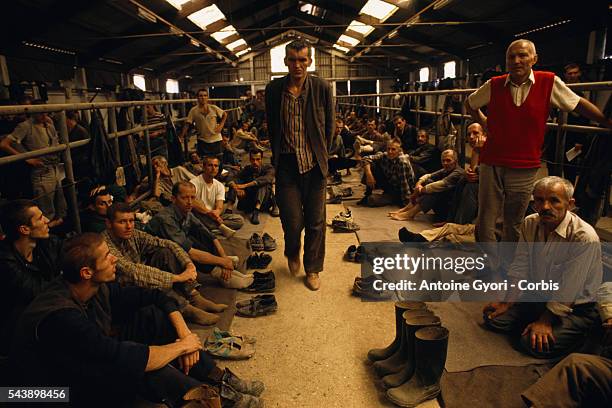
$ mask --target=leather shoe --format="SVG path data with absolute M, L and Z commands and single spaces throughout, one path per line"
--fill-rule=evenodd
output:
M 306 285 L 310 290 L 315 291 L 319 290 L 320 286 L 320 282 L 319 275 L 318 273 L 307 273 L 305 280 Z

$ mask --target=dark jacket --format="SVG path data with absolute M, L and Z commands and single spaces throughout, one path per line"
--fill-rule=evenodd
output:
M 309 140 L 312 150 L 320 169 L 325 177 L 328 172 L 328 153 L 331 147 L 335 127 L 334 102 L 330 85 L 326 80 L 308 74 L 306 79 L 308 92 L 304 108 L 304 114 L 305 132 Z M 284 91 L 289 80 L 289 75 L 275 79 L 268 84 L 265 91 L 266 99 L 266 111 L 272 151 L 272 163 L 276 168 L 279 162 L 281 139 L 281 103 Z
M 433 172 L 441 168 L 440 161 L 440 152 L 433 144 L 427 143 L 423 145 L 419 145 L 416 149 L 408 151 L 409 156 L 412 163 L 420 165 L 422 168 L 428 172 Z
M 262 165 L 260 169 L 256 170 L 252 165 L 248 165 L 243 168 L 237 176 L 237 184 L 248 183 L 252 181 L 256 181 L 257 186 L 262 186 L 272 184 L 274 184 L 275 180 L 275 169 L 270 165 Z
M 5 241 L 0 244 L 0 308 L 1 312 L 0 317 L 0 354 L 6 354 L 17 321 L 21 313 L 36 296 L 41 293 L 47 284 L 60 274 L 60 258 L 62 242 L 59 238 L 52 236 L 48 239 L 39 240 L 33 252 L 33 263 L 29 262 L 19 254 L 11 243 Z

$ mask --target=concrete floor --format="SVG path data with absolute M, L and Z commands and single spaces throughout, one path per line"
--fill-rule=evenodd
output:
M 263 380 L 267 388 L 263 396 L 266 407 L 298 408 L 343 407 L 394 407 L 385 400 L 383 389 L 376 381 L 377 377 L 366 358 L 367 351 L 372 348 L 385 346 L 391 342 L 395 332 L 392 302 L 363 302 L 350 294 L 354 277 L 360 274 L 360 264 L 342 261 L 343 253 L 349 245 L 358 243 L 355 234 L 334 234 L 328 227 L 325 260 L 325 270 L 321 275 L 321 289 L 313 293 L 303 285 L 303 274 L 296 278 L 289 274 L 283 252 L 283 236 L 279 218 L 267 219 L 264 230 L 277 239 L 278 249 L 272 253 L 273 259 L 270 268 L 275 271 L 277 287 L 275 293 L 279 307 L 277 314 L 252 319 L 235 317 L 231 327 L 232 332 L 251 335 L 257 338 L 256 355 L 247 361 L 229 362 L 225 364 L 242 377 Z M 327 205 L 328 220 L 343 209 L 342 205 Z M 426 408 L 438 407 L 437 402 L 431 401 L 419 407 Z M 238 300 L 251 297 L 240 293 Z

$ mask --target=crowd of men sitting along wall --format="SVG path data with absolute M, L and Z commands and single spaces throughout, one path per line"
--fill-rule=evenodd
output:
M 0 264 L 3 270 L 1 289 L 6 313 L 1 326 L 2 355 L 11 351 L 16 376 L 31 384 L 58 373 L 31 370 L 35 366 L 53 367 L 68 360 L 73 365 L 55 380 L 77 381 L 78 373 L 97 368 L 102 384 L 109 375 L 124 378 L 127 389 L 117 389 L 117 393 L 142 390 L 153 399 L 178 399 L 198 382 L 230 386 L 224 398 L 255 402 L 263 389 L 261 382 L 241 380 L 229 370 L 220 370 L 200 348 L 184 321 L 211 326 L 227 305 L 213 303 L 199 290 L 198 271 L 209 274 L 223 286 L 240 290 L 253 285 L 253 277 L 238 270 L 242 260 L 225 250 L 223 241 L 248 222 L 258 225 L 262 211 L 279 216 L 274 190 L 275 168 L 264 163 L 270 144 L 263 90 L 247 97 L 239 123 L 227 123 L 228 114 L 208 101 L 208 90 L 197 90 L 197 104 L 188 113 L 187 124 L 178 135 L 170 125 L 150 132 L 154 180 L 140 177 L 144 140 L 126 138 L 121 165 L 137 169 L 126 184 L 112 178 L 101 180 L 91 170 L 91 147 L 73 152 L 76 179 L 85 182 L 78 184 L 81 220 L 84 235 L 69 239 L 71 227 L 67 221 L 59 154 L 48 154 L 13 166 L 29 177 L 29 191 L 21 191 L 11 182 L 1 219 L 4 238 L 0 246 Z M 439 229 L 417 232 L 402 228 L 398 236 L 403 242 L 441 239 L 488 242 L 497 240 L 496 227 L 502 218 L 501 238 L 505 241 L 536 240 L 531 224 L 545 217 L 563 239 L 573 239 L 555 229 L 561 224 L 595 240 L 593 228 L 569 211 L 574 203 L 572 183 L 552 179 L 534 188 L 535 173 L 539 167 L 548 111 L 539 107 L 549 105 L 567 111 L 574 111 L 607 127 L 611 123 L 597 108 L 567 88 L 557 76 L 530 70 L 537 59 L 533 43 L 516 41 L 508 50 L 509 79 L 492 79 L 466 100 L 475 121 L 466 128 L 472 157 L 463 169 L 453 144 L 443 137 L 434 145 L 428 128 L 415 129 L 409 116 L 382 117 L 363 111 L 338 112 L 329 157 L 330 183 L 342 183 L 342 171 L 360 170 L 366 191 L 359 205 L 400 207 L 387 215 L 398 221 L 411 220 L 420 213 L 435 212 Z M 569 306 L 558 304 L 542 310 L 530 310 L 537 322 L 521 328 L 526 351 L 538 356 L 562 355 L 574 347 L 577 333 L 584 334 L 599 319 L 593 303 Z M 0 149 L 11 155 L 57 145 L 58 137 L 52 116 L 44 114 L 6 118 Z M 522 312 L 510 302 L 486 305 L 486 323 L 498 330 L 511 330 Z M 70 141 L 89 138 L 87 127 L 76 112 L 67 112 Z M 186 158 L 176 158 L 176 145 L 193 130 L 197 136 L 196 149 Z M 78 383 L 76 398 L 102 398 L 100 384 Z M 147 105 L 148 124 L 166 121 L 153 105 Z M 568 138 L 576 150 L 587 151 L 592 139 Z M 31 328 L 44 319 L 37 333 L 39 346 L 34 350 Z M 133 208 L 129 203 L 146 191 L 151 195 Z M 170 370 L 166 364 L 178 358 L 182 372 Z M 526 217 L 532 192 L 536 214 Z M 499 267 L 511 271 L 508 259 L 499 258 Z M 588 293 L 596 291 L 596 276 L 589 281 Z M 566 79 L 570 83 L 575 66 L 567 66 Z M 510 89 L 512 97 L 500 104 L 505 89 Z M 522 138 L 508 141 L 507 128 Z M 144 306 L 155 306 L 142 315 L 134 312 Z M 527 119 L 536 121 L 525 129 L 520 127 Z M 488 117 L 478 109 L 490 104 Z M 537 110 L 538 117 L 529 119 L 528 110 Z M 22 316 L 23 311 L 40 294 L 35 304 Z M 101 326 L 93 328 L 91 318 Z

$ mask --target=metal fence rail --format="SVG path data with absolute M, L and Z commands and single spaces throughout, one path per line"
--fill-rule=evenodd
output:
M 145 145 L 146 165 L 150 187 L 152 187 L 153 179 L 150 138 L 149 131 L 158 128 L 165 128 L 166 122 L 149 125 L 135 126 L 122 131 L 117 131 L 117 121 L 115 108 L 128 108 L 129 123 L 133 124 L 134 108 L 149 105 L 162 105 L 169 114 L 171 105 L 177 105 L 181 117 L 173 119 L 173 123 L 186 122 L 187 104 L 197 103 L 197 99 L 176 99 L 172 100 L 158 100 L 136 101 L 56 104 L 0 106 L 0 115 L 10 115 L 57 112 L 59 140 L 59 145 L 4 157 L 0 157 L 0 166 L 42 156 L 53 153 L 61 153 L 66 173 L 65 189 L 67 187 L 70 214 L 75 230 L 81 232 L 76 186 L 74 175 L 71 150 L 89 144 L 91 139 L 69 142 L 66 120 L 66 111 L 86 111 L 94 109 L 108 109 L 108 139 L 112 141 L 114 153 L 117 163 L 121 164 L 119 148 L 119 138 L 143 132 Z M 209 102 L 219 104 L 226 112 L 236 114 L 239 110 L 243 99 L 211 98 Z M 148 119 L 147 110 L 142 108 L 142 123 L 146 123 Z M 189 137 L 184 140 L 184 154 L 188 153 Z M 138 202 L 147 197 L 150 193 L 146 193 L 137 198 L 134 203 Z

